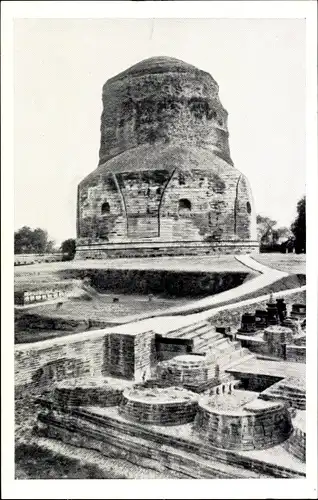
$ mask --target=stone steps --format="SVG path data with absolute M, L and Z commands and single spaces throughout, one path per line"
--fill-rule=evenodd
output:
M 179 338 L 193 339 L 199 338 L 202 336 L 200 335 L 205 335 L 209 334 L 210 331 L 211 333 L 211 326 L 208 324 L 205 325 L 197 329 L 187 333 L 183 333 Z
M 214 338 L 216 341 L 219 337 L 220 338 L 225 336 L 221 333 L 211 329 L 210 327 L 210 330 L 203 334 L 200 334 L 199 339 L 207 340 L 211 340 Z
M 193 348 L 193 352 L 198 354 L 202 354 L 207 353 L 207 351 L 213 348 L 213 344 L 214 340 L 219 340 L 224 337 L 223 336 L 222 334 L 218 334 L 214 337 L 203 338 L 199 337 L 198 339 L 194 339 Z
M 167 337 L 172 338 L 177 338 L 182 336 L 186 336 L 187 334 L 198 330 L 202 327 L 209 325 L 211 329 L 211 327 L 209 323 L 204 320 L 197 323 L 188 325 L 169 332 L 166 335 Z
M 242 364 L 251 359 L 254 359 L 255 357 L 254 355 L 247 350 L 247 352 L 244 352 L 243 350 L 243 355 L 241 350 L 241 355 L 237 357 L 237 358 L 233 363 L 232 361 L 226 366 L 222 368 L 227 371 L 228 371 L 233 368 L 240 364 Z
M 230 352 L 225 354 L 217 359 L 217 363 L 219 364 L 220 368 L 224 370 L 224 369 L 234 365 L 239 362 L 243 362 L 243 360 L 248 359 L 249 359 L 250 355 L 248 352 L 248 354 L 243 351 L 239 350 L 238 351 Z
M 231 343 L 227 338 L 223 337 L 214 342 L 209 343 L 208 348 L 210 350 L 212 350 L 217 355 L 219 352 L 220 354 L 226 351 L 230 351 L 232 352 L 234 350 L 232 345 L 231 344 Z

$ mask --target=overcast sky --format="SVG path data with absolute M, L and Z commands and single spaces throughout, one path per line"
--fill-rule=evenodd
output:
M 235 166 L 249 178 L 253 192 L 257 213 L 274 218 L 281 225 L 289 226 L 296 214 L 296 204 L 305 191 L 305 21 L 300 19 L 259 19 L 255 20 L 233 19 L 125 19 L 95 20 L 49 19 L 20 19 L 15 21 L 14 43 L 15 111 L 15 230 L 24 225 L 45 228 L 57 243 L 76 234 L 76 189 L 79 181 L 97 167 L 100 136 L 101 94 L 102 86 L 108 78 L 145 58 L 164 55 L 179 58 L 210 73 L 219 84 L 221 101 L 229 114 L 230 151 Z

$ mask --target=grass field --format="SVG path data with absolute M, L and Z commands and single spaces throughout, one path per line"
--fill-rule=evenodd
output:
M 258 262 L 262 264 L 273 268 L 281 271 L 293 274 L 306 274 L 306 254 L 297 254 L 267 253 L 261 253 L 253 256 L 253 258 Z
M 92 294 L 83 292 L 81 286 L 82 280 L 70 278 L 64 279 L 63 283 L 69 283 L 73 288 L 75 292 L 72 297 L 58 306 L 57 303 L 40 303 L 24 309 L 25 313 L 35 314 L 43 317 L 68 319 L 101 322 L 107 326 L 129 321 L 134 316 L 146 314 L 157 314 L 170 308 L 184 306 L 193 302 L 195 298 L 191 296 L 179 298 L 168 297 L 161 294 L 152 296 L 150 301 L 147 295 L 109 292 L 105 293 L 98 293 L 92 289 Z M 222 272 L 252 272 L 248 268 L 236 260 L 234 256 L 192 258 L 188 257 L 167 257 L 160 259 L 126 259 L 94 260 L 35 264 L 31 266 L 21 266 L 15 268 L 15 290 L 28 290 L 54 287 L 61 283 L 61 274 L 73 276 L 71 271 L 68 275 L 67 270 L 86 269 L 146 269 L 169 269 L 173 271 L 185 269 L 193 271 Z M 305 272 L 305 255 L 285 254 L 259 254 L 252 256 L 256 261 L 273 268 L 293 274 Z M 15 338 L 16 343 L 33 342 L 76 333 L 73 328 L 68 329 L 57 324 L 53 329 L 44 326 L 39 329 L 27 328 L 20 329 L 16 327 Z M 254 292 L 249 298 L 259 295 L 260 290 Z M 253 278 L 253 273 L 248 275 L 248 279 Z M 263 293 L 270 292 L 266 288 Z M 287 287 L 282 284 L 282 290 Z
M 157 297 L 153 297 L 150 302 L 148 297 L 143 295 L 113 294 L 101 294 L 93 296 L 91 300 L 77 300 L 71 299 L 65 302 L 57 309 L 56 303 L 47 304 L 43 303 L 29 311 L 38 314 L 53 317 L 71 318 L 78 319 L 85 319 L 89 318 L 93 320 L 107 321 L 119 317 L 121 318 L 135 314 L 140 314 L 168 308 L 174 306 L 180 306 L 192 302 L 192 298 L 184 299 L 172 299 Z M 113 298 L 117 298 L 119 302 L 113 302 Z

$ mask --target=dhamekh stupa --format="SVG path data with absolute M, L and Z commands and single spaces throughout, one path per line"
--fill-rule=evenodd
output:
M 227 122 L 228 113 L 221 104 L 218 93 L 218 85 L 210 74 L 180 60 L 168 57 L 154 57 L 140 62 L 107 81 L 103 87 L 103 110 L 101 118 L 101 138 L 98 167 L 79 184 L 77 206 L 77 259 L 174 255 L 206 255 L 220 253 L 249 253 L 259 250 L 256 235 L 256 218 L 252 194 L 247 178 L 235 168 L 230 156 Z

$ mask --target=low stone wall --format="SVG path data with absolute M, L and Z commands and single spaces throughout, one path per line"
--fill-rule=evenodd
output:
M 211 243 L 204 243 L 199 241 L 187 242 L 162 242 L 161 244 L 155 243 L 151 244 L 147 243 L 115 244 L 99 244 L 83 245 L 77 244 L 75 259 L 79 260 L 88 259 L 124 258 L 139 257 L 181 256 L 215 255 L 220 254 L 236 254 L 259 253 L 259 244 L 255 241 L 227 241 Z
M 281 403 L 272 403 L 263 406 L 260 402 L 260 408 L 253 408 L 247 405 L 245 409 L 237 408 L 236 410 L 223 408 L 224 410 L 214 407 L 212 400 L 206 398 L 199 401 L 198 412 L 195 422 L 195 428 L 200 435 L 204 436 L 212 443 L 216 446 L 225 449 L 245 450 L 264 449 L 274 446 L 284 441 L 289 437 L 292 427 L 289 413 L 286 406 Z M 215 396 L 220 400 L 223 396 Z
M 62 253 L 58 253 L 56 254 L 15 254 L 14 257 L 14 264 L 15 266 L 20 265 L 32 264 L 44 262 L 51 262 L 62 261 L 63 259 L 63 255 Z
M 152 368 L 155 358 L 155 333 L 147 331 L 136 334 L 127 334 L 107 333 L 101 329 L 93 332 L 84 332 L 74 335 L 44 341 L 33 344 L 21 344 L 15 346 L 15 385 L 30 383 L 38 371 L 38 377 L 49 363 L 51 368 L 47 372 L 47 378 L 55 378 L 55 366 L 59 366 L 59 370 L 62 370 L 63 363 L 70 359 L 85 363 L 85 373 L 96 376 L 107 375 L 129 379 L 137 382 L 145 380 L 150 377 Z M 64 378 L 80 376 L 76 369 L 66 369 L 67 374 Z
M 306 433 L 305 433 L 298 429 L 294 429 L 294 430 L 291 436 L 286 443 L 285 448 L 286 446 L 287 452 L 288 451 L 295 456 L 300 460 L 303 462 L 306 462 Z
M 300 345 L 286 345 L 286 360 L 291 362 L 306 363 L 306 346 Z
M 18 305 L 26 305 L 34 303 L 41 302 L 48 300 L 52 300 L 60 297 L 64 297 L 67 293 L 65 289 L 64 290 L 60 290 L 48 289 L 50 290 L 28 291 L 19 291 L 14 293 L 14 303 Z
M 92 326 L 89 320 L 79 320 L 70 318 L 60 317 L 55 317 L 36 314 L 26 312 L 16 311 L 15 318 L 15 327 L 18 331 L 29 330 L 63 330 L 71 332 L 71 331 L 82 332 L 88 329 Z
M 283 465 L 272 461 L 263 461 L 260 457 L 250 456 L 246 453 L 243 454 L 234 450 L 225 450 L 214 446 L 205 439 L 188 432 L 183 432 L 183 426 L 178 427 L 178 432 L 165 432 L 164 427 L 145 425 L 125 419 L 112 408 L 107 408 L 102 415 L 81 408 L 68 413 L 64 410 L 59 412 L 55 411 L 51 412 L 44 409 L 39 416 L 38 430 L 49 438 L 61 440 L 83 448 L 96 449 L 106 456 L 118 457 L 159 471 L 172 470 L 182 471 L 189 478 L 250 478 L 279 477 L 284 478 L 305 477 L 305 469 L 303 464 L 295 466 L 292 460 Z
M 124 391 L 122 400 L 119 411 L 124 416 L 130 420 L 155 425 L 177 425 L 187 423 L 193 421 L 195 417 L 197 408 L 197 396 L 189 391 L 178 388 L 158 388 L 146 389 L 145 388 L 128 390 Z
M 15 386 L 31 383 L 36 376 L 40 377 L 47 364 L 52 368 L 47 373 L 47 380 L 54 379 L 54 373 L 57 369 L 62 370 L 63 365 L 67 365 L 69 359 L 78 360 L 78 363 L 85 363 L 85 374 L 96 375 L 102 375 L 104 364 L 104 347 L 106 334 L 102 331 L 97 331 L 88 335 L 84 333 L 73 336 L 69 336 L 41 342 L 34 344 L 15 345 Z M 64 378 L 82 376 L 79 374 L 75 363 L 67 368 Z M 55 369 L 54 366 L 59 367 Z

